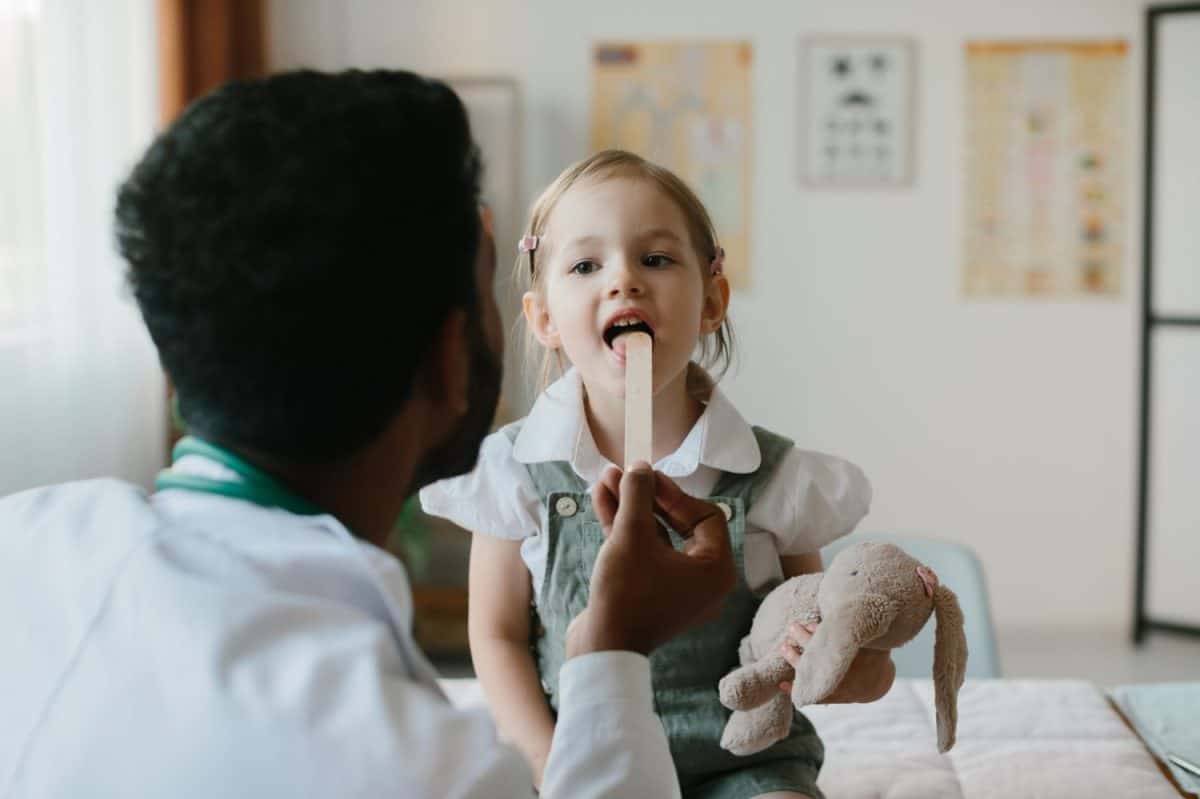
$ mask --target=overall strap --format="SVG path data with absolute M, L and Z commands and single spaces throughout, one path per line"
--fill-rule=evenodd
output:
M 741 498 L 746 508 L 752 507 L 754 499 L 760 489 L 768 483 L 779 463 L 795 443 L 791 440 L 755 425 L 752 429 L 760 449 L 761 461 L 759 468 L 753 472 L 746 474 L 723 472 L 712 492 L 715 497 Z
M 544 498 L 555 492 L 584 493 L 588 492 L 588 486 L 575 472 L 568 462 L 562 461 L 548 461 L 536 463 L 525 464 L 538 495 Z M 501 431 L 514 445 L 522 427 L 523 420 L 518 420 L 502 428 Z

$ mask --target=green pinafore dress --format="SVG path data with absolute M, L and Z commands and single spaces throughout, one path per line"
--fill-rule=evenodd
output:
M 773 791 L 794 791 L 819 799 L 823 796 L 815 784 L 823 758 L 823 745 L 807 718 L 796 712 L 789 737 L 758 754 L 742 758 L 720 748 L 719 742 L 730 712 L 720 704 L 717 689 L 720 679 L 738 665 L 738 650 L 760 601 L 746 584 L 743 557 L 745 519 L 757 491 L 766 485 L 775 467 L 793 443 L 761 428 L 753 428 L 763 458 L 759 469 L 750 474 L 722 473 L 710 499 L 726 512 L 738 581 L 717 619 L 684 633 L 653 652 L 650 657 L 655 710 L 664 725 L 684 799 L 747 799 Z M 566 461 L 552 461 L 526 465 L 546 512 L 547 559 L 539 604 L 534 611 L 532 648 L 550 706 L 557 711 L 559 699 L 558 673 L 565 660 L 565 636 L 568 623 L 587 606 L 590 577 L 603 536 L 586 485 Z M 519 422 L 504 429 L 509 438 L 515 441 L 519 428 Z M 673 544 L 680 548 L 683 539 L 669 529 Z

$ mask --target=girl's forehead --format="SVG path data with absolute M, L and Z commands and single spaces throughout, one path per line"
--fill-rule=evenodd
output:
M 570 240 L 583 235 L 605 235 L 634 234 L 643 229 L 672 229 L 680 239 L 686 240 L 688 231 L 685 215 L 672 197 L 652 180 L 636 176 L 612 175 L 584 179 L 572 186 L 561 196 L 547 219 L 545 235 L 557 244 L 567 244 Z
M 558 206 L 565 204 L 584 204 L 606 201 L 613 197 L 620 197 L 629 201 L 674 207 L 675 203 L 663 187 L 651 178 L 639 175 L 615 173 L 615 174 L 589 176 L 581 179 L 565 191 L 559 200 Z

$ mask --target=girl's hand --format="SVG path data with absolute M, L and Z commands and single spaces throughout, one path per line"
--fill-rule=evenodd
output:
M 873 702 L 883 697 L 892 687 L 895 676 L 895 666 L 889 651 L 865 649 L 861 648 L 841 682 L 832 693 L 822 700 L 821 704 L 854 703 Z M 781 649 L 781 653 L 793 668 L 798 668 L 804 648 L 812 637 L 819 623 L 801 624 L 797 622 L 789 626 L 787 640 Z M 779 685 L 781 691 L 790 695 L 792 687 L 791 682 L 784 682 Z

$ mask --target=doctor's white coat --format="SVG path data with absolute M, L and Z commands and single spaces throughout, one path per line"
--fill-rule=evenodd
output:
M 486 713 L 458 711 L 446 703 L 431 669 L 411 638 L 411 593 L 402 566 L 387 553 L 355 539 L 331 516 L 304 516 L 215 495 L 171 489 L 149 496 L 136 487 L 109 479 L 32 490 L 0 500 L 0 628 L 6 642 L 0 660 L 0 797 L 389 797 L 524 797 L 532 795 L 530 772 L 515 751 L 499 743 Z M 564 701 L 543 788 L 543 797 L 678 796 L 665 735 L 652 710 L 647 659 L 631 653 L 599 653 L 572 660 L 563 671 Z

